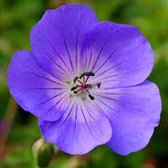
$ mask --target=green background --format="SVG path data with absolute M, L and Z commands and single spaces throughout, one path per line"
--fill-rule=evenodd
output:
M 55 8 L 63 4 L 70 3 L 78 3 L 87 5 L 94 9 L 100 21 L 105 20 L 110 20 L 119 23 L 136 25 L 144 35 L 150 42 L 155 54 L 155 65 L 149 79 L 154 82 L 159 86 L 161 94 L 163 105 L 161 120 L 159 127 L 155 129 L 155 132 L 148 146 L 142 150 L 124 157 L 116 154 L 106 146 L 98 147 L 88 154 L 84 156 L 72 156 L 59 152 L 53 156 L 49 168 L 168 168 L 168 0 L 84 0 L 47 0 L 0 0 L 0 124 L 4 120 L 6 124 L 0 134 L 0 144 L 4 146 L 3 150 L 0 148 L 0 168 L 37 168 L 36 160 L 33 156 L 32 151 L 32 146 L 35 141 L 40 138 L 40 134 L 36 119 L 30 114 L 25 112 L 17 106 L 10 96 L 6 82 L 7 70 L 10 60 L 15 51 L 23 49 L 30 49 L 29 36 L 32 27 L 42 16 L 45 10 L 51 8 Z

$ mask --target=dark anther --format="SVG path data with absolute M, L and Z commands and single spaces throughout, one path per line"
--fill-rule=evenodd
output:
M 79 87 L 77 84 L 76 86 L 72 87 L 71 90 L 72 91 L 73 91 Z
M 86 84 L 85 86 L 86 88 L 91 89 L 92 87 L 92 85 L 90 84 Z
M 84 72 L 80 77 L 80 79 L 85 76 L 89 76 L 87 77 L 91 76 L 95 76 L 95 73 L 93 72 Z
M 74 83 L 75 84 L 79 77 L 75 77 L 73 81 Z
M 95 99 L 94 96 L 93 96 L 89 94 L 90 95 L 88 95 L 91 100 L 94 100 Z
M 79 92 L 75 91 L 74 90 L 74 94 L 77 94 Z
M 97 86 L 99 90 L 100 89 L 101 83 L 100 81 L 98 84 L 97 82 Z

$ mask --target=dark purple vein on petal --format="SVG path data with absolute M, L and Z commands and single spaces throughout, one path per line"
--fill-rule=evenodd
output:
M 93 71 L 95 67 L 96 66 L 99 59 L 101 55 L 105 45 L 106 41 L 105 41 L 102 46 L 100 50 L 98 55 L 97 56 L 96 60 L 91 69 L 91 71 Z
M 59 58 L 65 66 L 67 70 L 68 74 L 70 71 L 70 70 L 68 66 L 65 61 L 64 61 L 62 57 L 58 52 L 54 46 L 50 43 L 49 42 L 50 45 L 58 56 Z
M 95 94 L 98 96 L 103 97 L 103 98 L 112 100 L 117 102 L 121 104 L 130 106 L 130 107 L 135 109 L 139 111 L 144 111 L 142 109 L 136 108 L 134 104 L 130 104 L 129 102 L 124 102 L 126 101 L 122 102 L 118 99 L 114 99 L 114 98 L 101 95 L 99 95 Z
M 115 99 L 117 102 L 118 100 L 118 104 L 119 102 L 121 107 L 121 105 L 125 106 L 125 105 L 129 106 L 129 107 L 134 109 L 138 111 L 142 111 L 143 113 L 143 110 L 134 106 L 138 105 L 136 104 L 132 104 L 128 102 L 125 101 L 123 102 L 119 100 Z
M 43 71 L 45 71 L 45 74 L 46 73 L 53 77 L 59 81 L 61 81 L 61 79 L 56 76 L 51 75 L 50 73 L 46 72 L 42 67 L 43 66 L 37 65 L 42 69 L 43 69 Z M 61 72 L 60 73 L 63 75 Z M 51 60 L 50 59 L 50 61 L 51 61 Z M 32 71 L 32 73 L 33 73 L 33 72 Z
M 66 49 L 68 56 L 71 67 L 74 73 L 74 67 L 72 61 L 71 56 L 69 52 L 69 50 L 67 44 L 65 40 L 65 38 L 63 38 L 64 42 L 64 45 Z
M 65 71 L 64 69 L 60 66 L 50 57 L 48 56 L 50 55 L 46 54 L 50 61 L 57 65 L 59 67 L 61 67 L 61 69 Z M 51 47 L 56 53 L 59 57 L 58 51 L 57 53 L 56 50 L 50 42 L 48 40 L 48 43 Z M 43 34 L 41 30 L 39 30 L 41 34 Z M 40 40 L 41 39 L 36 37 L 36 39 Z M 68 70 L 66 73 L 69 72 Z
M 103 132 L 102 131 L 97 124 L 97 123 L 94 118 L 91 114 L 87 108 L 86 106 L 85 108 L 88 113 L 90 117 L 93 121 L 103 136 Z
M 113 59 L 113 57 L 120 48 L 119 46 L 118 48 L 114 50 L 106 60 L 99 66 L 95 72 L 96 73 L 108 62 L 112 57 Z
M 103 112 L 110 122 L 110 118 L 109 117 L 105 112 L 99 105 L 97 102 L 96 105 L 97 111 L 99 107 L 100 112 Z M 116 110 L 111 110 L 114 111 Z M 98 107 L 98 108 L 97 109 L 97 107 Z
M 75 49 L 76 55 L 75 59 L 76 67 L 76 72 L 78 68 L 78 39 L 79 37 L 78 32 L 77 30 L 76 40 Z
M 40 88 L 36 87 L 38 88 L 31 88 L 29 89 L 36 90 L 61 90 L 65 88 L 54 88 L 56 87 L 52 88 L 42 88 L 38 87 Z
M 63 104 L 63 101 L 62 100 L 64 99 L 62 98 L 58 101 L 56 102 L 59 102 L 54 106 L 53 106 L 49 109 L 47 111 L 43 116 L 45 117 L 46 114 L 50 111 L 55 108 L 56 105 L 58 106 L 61 102 L 62 102 L 62 103 L 57 110 L 56 112 L 55 110 L 55 114 L 57 111 L 58 113 L 61 108 Z
M 63 68 L 63 67 L 56 63 L 54 59 L 53 59 L 47 54 L 46 54 L 49 59 L 51 62 L 52 63 L 53 63 L 61 70 L 60 72 L 57 68 L 56 71 L 58 72 L 62 75 L 68 74 L 67 73 Z M 49 44 L 50 46 L 50 43 Z
M 87 65 L 88 63 L 87 68 L 87 70 L 90 66 L 90 65 L 92 58 L 93 54 L 93 50 L 94 44 L 96 42 L 92 42 L 92 44 L 90 52 L 89 59 Z M 86 58 L 87 58 L 87 57 L 86 56 Z
M 119 102 L 119 99 L 116 99 L 111 97 L 105 96 L 101 94 L 95 93 L 95 95 L 103 98 L 112 100 L 118 102 Z
M 84 120 L 89 131 L 92 137 L 94 137 L 92 133 L 88 123 L 85 115 L 84 112 L 82 105 L 81 103 L 81 107 L 80 105 L 81 109 L 81 111 L 84 118 Z
M 65 92 L 62 92 L 58 94 L 53 96 L 45 101 L 39 104 L 40 105 L 44 104 L 50 101 L 59 96 L 63 94 Z
M 66 95 L 65 95 L 59 99 L 48 111 L 52 110 L 52 109 L 54 109 L 56 106 L 58 106 L 60 103 L 63 102 L 63 100 L 65 99 Z M 61 107 L 61 104 L 57 111 L 59 111 Z M 62 104 L 63 104 L 63 103 Z
M 96 100 L 97 100 L 104 105 L 113 111 L 115 111 L 115 109 L 114 109 L 103 101 L 99 98 L 96 98 Z M 97 106 L 99 105 L 95 102 L 95 103 Z
M 105 80 L 108 79 L 112 79 L 113 77 L 122 76 L 126 74 L 128 74 L 134 71 L 139 70 L 137 69 L 133 69 L 135 70 L 128 71 L 121 73 L 108 76 L 103 77 L 103 78 L 100 79 L 105 81 L 103 82 L 110 82 L 114 80 Z
M 57 64 L 54 59 L 53 59 L 46 53 L 47 56 L 51 62 L 52 62 L 63 71 L 66 73 L 69 71 L 66 72 L 63 67 Z M 52 42 L 51 44 L 49 40 L 48 43 L 50 46 L 58 56 L 59 56 L 59 55 L 55 48 L 52 44 Z M 59 72 L 61 73 L 60 70 Z
M 33 72 L 29 72 L 32 74 L 37 77 L 48 81 L 52 83 L 58 84 L 58 85 L 62 86 L 64 84 L 62 82 L 60 83 L 47 78 L 36 74 Z
M 98 74 L 100 76 L 107 72 L 108 72 L 115 69 L 116 68 L 122 65 L 127 62 L 131 61 L 136 58 L 131 58 L 126 60 L 125 60 L 122 62 L 112 66 L 104 71 L 102 73 Z
M 120 95 L 118 96 L 124 95 L 128 95 L 133 96 L 137 94 L 126 93 L 122 92 L 116 93 L 118 92 L 108 92 L 102 91 L 100 92 L 98 91 L 93 92 L 95 93 L 109 95 Z M 108 89 L 114 89 L 112 88 L 104 88 L 105 90 Z
M 114 56 L 116 53 L 121 47 L 121 46 L 118 46 L 110 55 L 107 59 L 108 60 L 104 60 L 106 61 L 95 71 L 95 73 L 99 71 L 113 56 L 114 58 Z M 125 46 L 124 47 L 128 44 L 122 46 Z M 124 60 L 124 62 L 125 62 L 125 61 Z M 113 67 L 112 66 L 112 68 L 113 68 Z
M 129 102 L 127 102 L 127 100 L 123 102 L 124 101 L 120 101 L 120 99 L 115 99 L 111 97 L 109 97 L 102 95 L 97 95 L 102 97 L 104 98 L 109 99 L 110 99 L 119 103 L 120 103 L 121 106 L 121 104 L 130 106 L 130 107 L 135 109 L 139 111 L 142 111 L 142 109 L 141 109 L 134 107 L 138 105 L 136 104 L 132 104 Z M 122 95 L 134 96 L 138 96 L 136 94 L 122 93 L 118 94 L 120 93 L 115 93 L 116 94 L 121 96 Z M 106 96 L 108 94 L 107 92 Z M 113 94 L 114 96 L 114 92 Z
M 76 104 L 75 116 L 75 120 L 73 134 L 73 139 L 75 134 L 77 124 L 77 120 L 78 114 L 77 115 L 78 111 L 78 105 Z
M 62 121 L 61 127 L 65 124 L 67 120 L 70 116 L 71 112 L 72 113 L 76 100 L 77 99 L 74 99 L 71 104 L 71 107 L 66 117 L 63 122 Z

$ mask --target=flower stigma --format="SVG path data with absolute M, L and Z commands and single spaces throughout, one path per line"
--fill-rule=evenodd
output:
M 90 94 L 89 90 L 95 87 L 97 87 L 99 90 L 101 83 L 102 82 L 99 82 L 95 84 L 91 84 L 87 83 L 89 79 L 91 76 L 95 76 L 95 73 L 93 72 L 85 72 L 81 74 L 81 75 L 74 78 L 73 81 L 74 86 L 71 89 L 71 91 L 75 94 L 79 94 L 79 93 L 81 94 L 82 92 L 82 95 L 86 95 L 92 100 L 96 99 L 95 98 L 94 96 Z

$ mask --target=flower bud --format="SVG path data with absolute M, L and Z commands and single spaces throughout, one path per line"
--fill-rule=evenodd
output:
M 37 155 L 38 166 L 40 167 L 44 167 L 48 166 L 51 160 L 54 153 L 54 150 L 53 145 L 46 142 L 40 147 L 40 148 Z
M 32 148 L 33 153 L 37 161 L 38 166 L 41 168 L 47 167 L 49 164 L 51 160 L 54 153 L 54 146 L 51 144 L 47 142 L 46 143 L 42 137 L 41 139 L 37 140 L 34 144 Z

